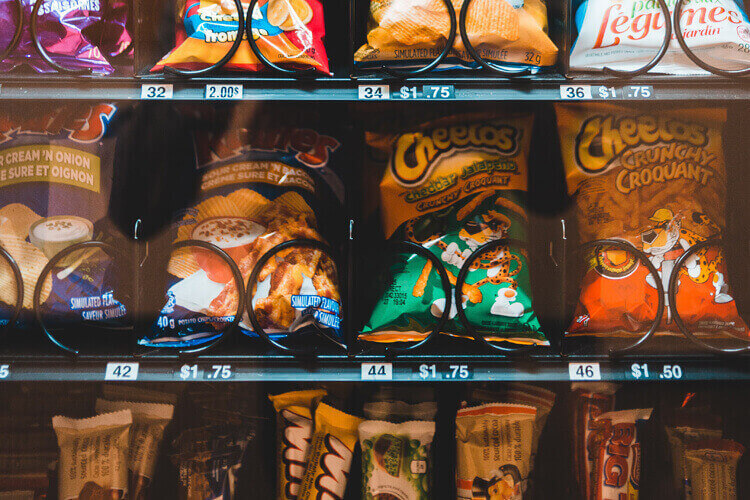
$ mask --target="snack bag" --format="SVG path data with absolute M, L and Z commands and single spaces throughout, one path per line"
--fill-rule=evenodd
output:
M 337 140 L 309 129 L 295 128 L 269 130 L 258 126 L 258 130 L 232 129 L 220 134 L 199 135 L 197 139 L 200 158 L 198 167 L 199 189 L 194 205 L 177 214 L 173 228 L 173 243 L 195 239 L 212 244 L 227 252 L 240 269 L 245 287 L 255 266 L 264 254 L 283 242 L 296 239 L 324 240 L 318 231 L 319 213 L 325 203 L 332 205 L 342 202 L 343 188 L 337 176 L 328 166 L 330 155 L 340 146 Z M 155 346 L 188 346 L 201 344 L 220 336 L 239 310 L 245 310 L 245 304 L 238 304 L 237 285 L 230 268 L 217 254 L 201 247 L 187 247 L 173 251 L 168 266 L 169 278 L 166 303 L 149 336 L 140 340 L 140 344 Z M 314 322 L 339 337 L 341 314 L 336 269 L 331 257 L 319 250 L 306 247 L 292 247 L 278 253 L 263 268 L 252 290 L 254 312 L 264 330 L 273 338 L 281 338 Z M 239 326 L 245 334 L 255 335 L 246 311 Z
M 159 452 L 164 432 L 173 415 L 174 406 L 170 404 L 149 403 L 125 401 L 111 401 L 103 399 L 96 399 L 96 412 L 103 413 L 125 410 L 130 410 L 133 421 L 130 431 L 130 438 L 128 462 L 129 478 L 129 499 L 134 500 L 146 500 L 149 494 L 149 490 L 155 471 Z
M 615 2 L 608 0 L 583 0 L 575 3 L 575 23 L 578 33 L 570 54 L 570 69 L 580 71 L 597 71 L 606 67 L 621 71 L 633 71 L 646 65 L 659 51 L 664 40 L 664 16 L 658 2 L 642 2 L 638 0 L 626 0 Z M 717 0 L 707 4 L 687 1 L 683 3 L 680 20 L 683 36 L 688 46 L 699 58 L 716 67 L 729 70 L 747 68 L 750 64 L 750 53 L 746 50 L 750 41 L 750 27 L 743 2 L 734 0 Z M 686 75 L 710 74 L 694 64 L 683 51 L 673 33 L 667 52 L 661 60 L 650 72 Z M 673 19 L 675 2 L 669 1 L 670 20 Z
M 639 409 L 616 411 L 603 414 L 595 419 L 596 429 L 591 438 L 595 441 L 596 451 L 596 466 L 594 478 L 594 492 L 593 500 L 606 500 L 622 498 L 638 500 L 640 486 L 641 462 L 641 436 L 638 428 L 641 423 L 650 418 L 652 409 Z
M 56 416 L 51 420 L 57 436 L 60 449 L 60 458 L 58 468 L 58 500 L 79 500 L 101 498 L 122 500 L 128 497 L 128 461 L 129 431 L 132 421 L 131 413 L 128 409 L 84 419 L 73 419 L 60 416 Z
M 23 279 L 23 310 L 31 315 L 34 291 L 43 269 L 56 254 L 73 245 L 91 240 L 102 240 L 121 247 L 114 239 L 122 237 L 108 217 L 114 173 L 115 140 L 111 128 L 118 108 L 113 104 L 101 103 L 90 105 L 73 104 L 51 109 L 47 113 L 28 116 L 28 108 L 10 108 L 0 114 L 0 244 L 13 258 L 20 269 Z M 114 261 L 101 249 L 91 248 L 74 252 L 60 261 L 41 286 L 40 304 L 46 319 L 53 323 L 80 321 L 90 324 L 122 325 L 126 310 L 118 293 L 118 283 Z M 6 324 L 18 302 L 16 279 L 5 261 L 0 261 L 0 324 Z
M 258 0 L 253 13 L 246 13 L 249 3 L 242 2 L 246 15 L 252 15 L 253 36 L 261 52 L 273 63 L 302 69 L 313 68 L 323 74 L 330 74 L 325 48 L 322 41 L 325 33 L 322 3 L 318 0 Z M 238 15 L 234 1 L 218 0 L 186 0 L 180 11 L 184 24 L 184 37 L 179 37 L 175 48 L 153 67 L 151 71 L 160 71 L 166 66 L 187 70 L 201 69 L 218 62 L 230 49 L 237 36 L 238 28 Z M 256 57 L 248 43 L 242 43 L 232 58 L 222 68 L 226 70 L 241 71 L 261 71 L 266 67 Z
M 456 434 L 457 456 L 456 474 L 457 496 L 458 500 L 472 500 L 476 498 L 485 498 L 509 500 L 521 500 L 526 489 L 531 466 L 531 452 L 534 421 L 536 417 L 536 409 L 531 406 L 501 403 L 491 403 L 484 405 L 459 409 L 456 418 Z
M 332 407 L 325 403 L 320 403 L 315 412 L 315 424 L 314 431 L 308 454 L 308 459 L 305 474 L 299 488 L 298 500 L 314 500 L 322 498 L 343 499 L 345 491 L 354 451 L 357 441 L 357 430 L 363 420 L 357 417 L 345 413 Z
M 721 424 L 721 418 L 703 413 L 688 413 L 683 407 L 670 420 L 665 427 L 666 432 L 670 447 L 673 469 L 675 491 L 685 495 L 684 489 L 688 483 L 688 473 L 685 458 L 686 447 L 692 443 L 700 441 L 721 439 L 722 435 Z
M 410 421 L 397 424 L 383 421 L 368 420 L 359 425 L 359 435 L 362 457 L 363 490 L 362 500 L 378 500 L 384 498 L 395 500 L 427 500 L 431 498 L 432 465 L 431 446 L 435 432 L 435 422 L 419 421 Z
M 737 465 L 745 450 L 744 446 L 734 441 L 721 439 L 713 440 L 703 440 L 687 445 L 685 453 L 685 460 L 687 468 L 688 482 L 686 486 L 686 499 L 691 500 L 737 500 Z
M 278 500 L 293 500 L 297 499 L 301 482 L 305 473 L 310 442 L 313 434 L 313 415 L 316 407 L 322 398 L 326 396 L 326 391 L 313 389 L 283 393 L 278 395 L 268 395 L 276 412 L 277 454 L 277 487 L 276 492 Z
M 94 74 L 103 75 L 111 74 L 114 70 L 97 46 L 101 41 L 107 10 L 105 2 L 60 2 L 48 1 L 40 8 L 37 21 L 39 39 L 54 61 L 66 68 L 75 69 L 90 69 Z M 18 19 L 14 1 L 0 1 L 0 21 L 4 28 L 0 33 L 0 50 L 5 50 L 10 45 L 18 23 L 23 23 L 21 37 L 17 46 L 4 60 L 0 61 L 0 70 L 4 73 L 23 65 L 30 67 L 38 73 L 53 73 L 58 72 L 44 61 L 34 46 L 31 37 L 30 20 L 35 0 L 20 0 L 23 17 Z
M 690 247 L 709 238 L 721 237 L 725 221 L 726 174 L 720 131 L 727 115 L 723 109 L 685 109 L 653 112 L 603 105 L 560 105 L 556 108 L 569 194 L 573 195 L 581 243 L 607 238 L 619 239 L 644 252 L 657 270 L 664 289 L 665 311 L 658 332 L 680 332 L 672 319 L 675 307 L 689 331 L 708 337 L 725 333 L 747 339 L 749 330 L 738 314 L 734 299 L 729 290 L 725 259 L 721 248 L 711 247 L 698 251 L 678 270 L 674 270 L 676 261 Z M 583 278 L 580 299 L 567 334 L 628 337 L 647 330 L 657 313 L 658 298 L 655 279 L 635 256 L 617 248 L 597 248 L 587 254 L 588 270 Z M 672 272 L 679 272 L 675 304 L 669 304 L 668 284 Z
M 354 54 L 355 64 L 361 67 L 400 66 L 423 66 L 433 60 L 442 52 L 449 35 L 450 19 L 445 3 L 441 0 L 393 0 L 389 2 L 371 0 L 367 42 Z M 466 26 L 470 42 L 483 59 L 511 69 L 525 67 L 533 69 L 554 65 L 558 50 L 547 35 L 547 10 L 544 0 L 511 1 L 503 0 L 474 0 L 468 7 Z M 465 48 L 458 29 L 453 47 L 441 64 L 443 68 L 479 66 Z M 451 0 L 458 19 L 463 0 Z
M 417 243 L 433 252 L 444 266 L 454 289 L 460 270 L 470 255 L 484 244 L 502 238 L 512 238 L 526 243 L 528 230 L 525 203 L 527 187 L 527 162 L 532 123 L 531 115 L 516 114 L 503 117 L 480 115 L 452 116 L 400 134 L 367 134 L 369 145 L 390 155 L 380 186 L 382 224 L 386 238 Z M 460 336 L 467 335 L 456 316 L 456 302 L 462 303 L 468 319 L 477 331 L 489 340 L 503 340 L 523 344 L 548 345 L 531 305 L 530 266 L 526 247 L 513 245 L 500 247 L 485 252 L 473 262 L 461 293 L 456 293 L 443 333 Z M 446 299 L 439 274 L 425 257 L 412 253 L 400 253 L 391 267 L 387 288 L 378 302 L 360 339 L 379 342 L 408 342 L 422 340 L 431 332 L 444 310 Z
M 610 412 L 614 409 L 616 385 L 606 383 L 577 383 L 572 386 L 573 393 L 572 404 L 572 420 L 573 424 L 572 435 L 574 450 L 574 470 L 580 491 L 584 498 L 588 500 L 594 497 L 594 477 L 598 452 L 597 441 L 594 433 L 601 427 L 597 420 L 601 415 Z

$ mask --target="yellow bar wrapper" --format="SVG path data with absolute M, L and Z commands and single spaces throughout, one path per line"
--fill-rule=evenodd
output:
M 363 419 L 349 415 L 326 404 L 320 403 L 315 413 L 315 429 L 310 447 L 308 465 L 300 487 L 299 500 L 315 500 L 320 498 L 337 499 L 342 499 L 344 495 L 355 446 L 358 440 L 358 428 Z
M 295 391 L 269 396 L 276 412 L 277 432 L 277 480 L 276 499 L 281 500 L 293 500 L 298 498 L 299 487 L 305 472 L 309 447 L 313 431 L 313 413 L 320 400 L 327 395 L 327 391 L 320 389 Z

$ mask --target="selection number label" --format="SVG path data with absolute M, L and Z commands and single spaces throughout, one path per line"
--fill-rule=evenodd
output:
M 390 99 L 390 85 L 358 85 L 358 100 L 386 100 Z
M 393 367 L 392 363 L 361 363 L 361 380 L 366 381 L 389 381 L 393 379 Z
M 569 379 L 572 381 L 597 381 L 601 380 L 601 372 L 600 365 L 597 361 L 593 363 L 568 363 L 569 373 Z
M 10 376 L 11 372 L 9 364 L 0 364 L 0 380 L 7 380 Z
M 138 379 L 139 363 L 123 362 L 111 362 L 106 365 L 104 381 L 134 381 Z
M 174 88 L 173 84 L 143 84 L 141 87 L 141 99 L 173 99 Z
M 589 85 L 560 85 L 560 98 L 564 100 L 583 100 L 592 99 L 591 86 Z

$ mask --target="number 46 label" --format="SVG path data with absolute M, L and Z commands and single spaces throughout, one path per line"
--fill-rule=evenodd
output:
M 596 381 L 601 380 L 600 363 L 569 363 L 569 379 L 572 381 Z

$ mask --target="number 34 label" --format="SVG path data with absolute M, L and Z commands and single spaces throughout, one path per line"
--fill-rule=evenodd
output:
M 569 379 L 572 381 L 597 381 L 601 380 L 600 363 L 569 363 Z

